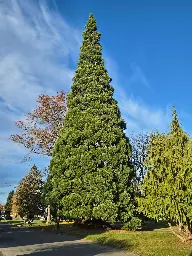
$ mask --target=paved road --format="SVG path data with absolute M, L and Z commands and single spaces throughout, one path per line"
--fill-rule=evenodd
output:
M 96 244 L 91 242 L 84 239 L 79 239 L 72 236 L 57 234 L 49 232 L 43 232 L 36 230 L 28 228 L 16 227 L 10 226 L 6 224 L 0 224 L 0 256 L 3 254 L 3 256 L 18 256 L 22 255 L 45 256 L 97 256 L 137 256 L 131 253 L 126 253 L 113 248 Z

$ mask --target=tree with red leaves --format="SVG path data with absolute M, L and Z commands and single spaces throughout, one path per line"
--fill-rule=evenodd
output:
M 52 154 L 53 147 L 59 135 L 60 130 L 63 125 L 67 110 L 66 98 L 66 94 L 62 91 L 55 96 L 43 95 L 43 94 L 38 97 L 37 104 L 38 102 L 36 109 L 31 112 L 27 113 L 25 120 L 16 122 L 16 126 L 23 131 L 21 134 L 15 134 L 11 135 L 10 139 L 15 142 L 23 145 L 30 150 L 29 155 L 32 153 L 41 154 L 47 156 L 51 156 Z

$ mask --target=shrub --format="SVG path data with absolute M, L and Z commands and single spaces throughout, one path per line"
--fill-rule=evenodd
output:
M 132 219 L 128 222 L 123 225 L 122 229 L 125 230 L 134 230 L 134 231 L 140 227 L 141 227 L 141 223 L 142 223 L 141 219 L 140 219 L 137 217 L 132 217 Z

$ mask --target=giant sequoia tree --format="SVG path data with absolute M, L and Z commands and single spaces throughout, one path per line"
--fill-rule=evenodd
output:
M 171 131 L 167 134 L 155 134 L 151 137 L 151 141 L 148 150 L 148 154 L 146 164 L 148 168 L 147 174 L 144 179 L 142 187 L 143 198 L 139 199 L 140 210 L 144 212 L 148 216 L 157 219 L 161 218 L 167 220 L 177 221 L 179 228 L 186 225 L 188 233 L 192 233 L 192 203 L 191 199 L 192 191 L 192 142 L 188 135 L 181 129 L 175 109 L 173 111 L 173 119 L 171 123 Z
M 72 91 L 68 96 L 67 104 L 68 108 L 68 112 L 65 121 L 64 126 L 61 130 L 60 135 L 55 145 L 50 166 L 50 174 L 52 186 L 52 193 L 61 199 L 60 203 L 65 214 L 72 217 L 100 218 L 104 220 L 119 220 L 126 221 L 133 215 L 132 192 L 133 191 L 131 182 L 134 175 L 134 171 L 130 164 L 131 148 L 129 141 L 124 132 L 126 125 L 124 121 L 121 117 L 121 113 L 113 96 L 114 89 L 110 84 L 111 80 L 105 67 L 101 52 L 103 47 L 100 44 L 100 34 L 97 30 L 96 21 L 91 13 L 83 35 L 83 42 L 79 58 L 78 67 L 75 75 L 73 79 Z

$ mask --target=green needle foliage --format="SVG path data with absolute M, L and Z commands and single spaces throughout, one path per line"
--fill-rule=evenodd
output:
M 141 187 L 143 197 L 138 199 L 139 201 L 140 211 L 144 212 L 149 217 L 157 219 L 161 218 L 165 220 L 177 221 L 180 227 L 186 225 L 189 233 L 191 232 L 192 216 L 192 162 L 192 143 L 189 137 L 180 127 L 176 111 L 174 108 L 173 113 L 173 119 L 171 123 L 171 131 L 167 134 L 156 134 L 152 135 L 150 144 L 148 150 L 148 155 L 146 163 L 148 170 Z
M 52 160 L 50 164 L 50 175 L 53 188 L 52 192 L 54 196 L 60 199 L 63 213 L 72 217 L 80 217 L 93 218 L 113 221 L 118 220 L 126 221 L 133 215 L 133 190 L 131 182 L 134 175 L 135 175 L 130 163 L 131 147 L 128 139 L 125 135 L 126 124 L 122 118 L 116 101 L 113 97 L 114 88 L 110 85 L 111 80 L 105 67 L 101 52 L 103 47 L 100 44 L 100 34 L 97 30 L 96 21 L 92 13 L 89 18 L 83 34 L 83 40 L 76 73 L 73 79 L 72 91 L 68 96 L 67 102 L 68 106 L 68 111 L 63 128 L 53 150 Z

